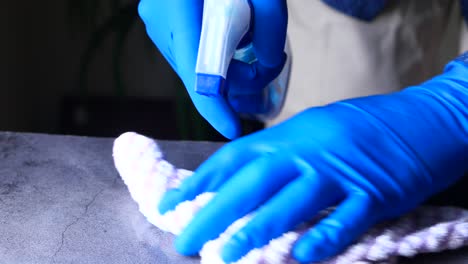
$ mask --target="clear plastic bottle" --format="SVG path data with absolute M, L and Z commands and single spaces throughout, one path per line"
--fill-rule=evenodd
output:
M 225 81 L 229 65 L 232 59 L 238 60 L 247 63 L 253 63 L 257 60 L 251 43 L 237 50 L 240 43 L 246 39 L 244 38 L 249 31 L 251 20 L 251 8 L 248 0 L 205 0 L 204 5 L 202 29 L 196 69 L 197 77 L 195 89 L 197 93 L 212 97 L 227 96 L 227 92 L 225 89 Z M 253 95 L 248 98 L 240 98 L 237 102 L 243 106 L 238 108 L 233 107 L 242 116 L 248 118 L 262 121 L 266 121 L 271 119 L 278 115 L 284 103 L 288 89 L 291 66 L 291 51 L 287 42 L 284 50 L 288 57 L 280 74 L 262 90 L 260 94 Z

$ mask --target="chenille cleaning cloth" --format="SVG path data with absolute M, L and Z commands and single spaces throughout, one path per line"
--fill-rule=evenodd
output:
M 460 248 L 468 245 L 468 211 L 453 207 L 421 207 L 396 220 L 383 223 L 376 226 L 363 235 L 357 242 L 349 247 L 342 254 L 321 263 L 331 264 L 346 263 L 396 263 L 399 256 L 411 257 L 421 253 L 437 252 Z M 157 212 L 158 204 L 166 190 L 177 187 L 182 180 L 192 175 L 191 171 L 176 168 L 164 159 L 163 154 L 154 140 L 133 132 L 129 132 L 122 135 L 115 140 L 113 148 L 114 163 L 120 175 L 127 186 L 131 196 L 139 206 L 139 210 L 149 222 L 162 230 L 178 235 L 189 222 L 197 211 L 202 208 L 216 193 L 203 193 L 191 201 L 182 202 L 174 210 L 162 215 Z M 314 221 L 304 223 L 296 229 L 270 241 L 268 245 L 251 251 L 236 263 L 241 264 L 277 264 L 296 263 L 290 254 L 293 244 L 321 218 L 325 217 L 332 209 L 320 213 Z M 216 239 L 206 243 L 200 253 L 201 264 L 219 264 L 224 263 L 220 257 L 221 249 L 232 235 L 249 221 L 251 214 L 232 224 L 227 230 Z

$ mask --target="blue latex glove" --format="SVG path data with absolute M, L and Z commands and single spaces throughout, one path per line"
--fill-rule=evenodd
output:
M 196 76 L 195 69 L 201 29 L 203 4 L 203 0 L 172 0 L 168 1 L 150 0 L 141 0 L 139 7 L 139 13 L 145 24 L 149 36 L 183 81 L 198 111 L 211 125 L 227 138 L 237 138 L 241 133 L 240 122 L 236 112 L 244 111 L 242 104 L 242 96 L 229 96 L 236 100 L 234 109 L 226 99 L 211 98 L 197 94 L 194 87 Z M 280 73 L 286 58 L 284 51 L 287 23 L 287 9 L 285 0 L 250 0 L 253 11 L 252 41 L 258 61 L 251 65 L 235 61 L 230 66 L 227 78 L 227 88 L 229 93 L 236 95 L 257 93 Z
M 293 228 L 301 222 L 312 218 L 320 210 L 337 204 L 337 210 L 310 230 L 294 247 L 293 256 L 302 262 L 319 261 L 339 253 L 377 222 L 397 217 L 412 209 L 433 195 L 445 189 L 462 177 L 468 168 L 468 69 L 462 59 L 449 63 L 445 73 L 423 84 L 392 94 L 366 97 L 342 101 L 322 107 L 312 108 L 279 125 L 227 144 L 201 165 L 192 177 L 183 182 L 179 189 L 171 190 L 164 196 L 159 208 L 162 213 L 174 208 L 179 202 L 192 199 L 202 192 L 219 192 L 212 201 L 198 213 L 175 242 L 176 250 L 185 255 L 195 255 L 206 241 L 216 238 L 229 224 L 257 208 L 257 214 L 250 223 L 233 236 L 222 252 L 223 259 L 228 262 L 236 260 L 253 248 L 263 247 L 270 240 Z

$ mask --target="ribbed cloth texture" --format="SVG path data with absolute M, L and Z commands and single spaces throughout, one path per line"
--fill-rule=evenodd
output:
M 468 245 L 468 210 L 452 207 L 421 207 L 398 219 L 382 223 L 372 228 L 341 254 L 322 263 L 324 264 L 373 263 L 396 263 L 399 256 L 411 257 L 420 254 L 460 248 Z M 172 211 L 160 216 L 157 209 L 159 201 L 166 190 L 177 187 L 186 178 L 191 176 L 192 172 L 177 168 L 164 160 L 163 154 L 154 140 L 134 133 L 125 133 L 115 140 L 113 150 L 114 163 L 124 182 L 127 186 L 132 197 L 137 203 L 140 211 L 150 223 L 163 230 L 175 234 L 179 234 L 194 216 L 215 194 L 211 193 L 205 193 L 200 195 L 194 200 L 181 203 Z M 294 243 L 318 221 L 334 210 L 330 209 L 320 212 L 315 219 L 302 225 L 296 229 L 270 241 L 270 243 L 262 248 L 252 250 L 235 264 L 289 264 L 296 263 L 290 253 Z M 217 239 L 207 242 L 200 253 L 202 264 L 224 264 L 220 256 L 223 247 L 232 235 L 250 220 L 252 216 L 248 216 L 236 221 L 222 234 Z

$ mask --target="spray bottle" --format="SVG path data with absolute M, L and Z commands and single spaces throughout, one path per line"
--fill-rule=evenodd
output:
M 251 7 L 248 0 L 205 0 L 204 4 L 202 28 L 196 68 L 197 77 L 195 91 L 200 94 L 212 97 L 217 97 L 226 96 L 227 93 L 225 85 L 228 68 L 232 59 L 251 64 L 257 60 L 253 47 L 248 37 L 252 18 Z M 251 104 L 256 104 L 251 107 L 246 107 L 246 109 L 256 109 L 252 111 L 238 113 L 243 117 L 263 121 L 268 121 L 278 115 L 284 103 L 286 96 L 288 87 L 291 65 L 291 54 L 288 43 L 286 43 L 285 51 L 287 55 L 287 60 L 280 74 L 262 90 L 261 94 L 255 98 L 245 101 Z

